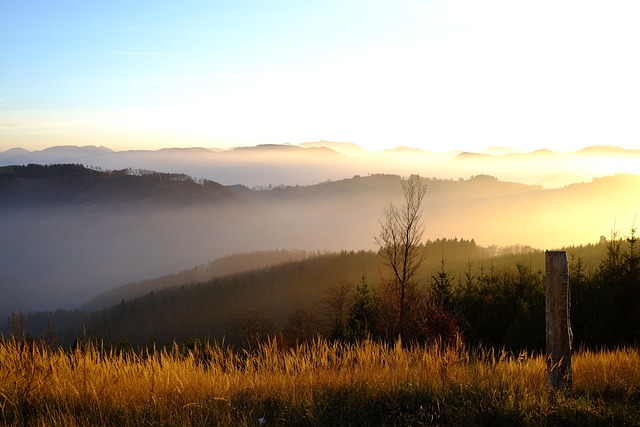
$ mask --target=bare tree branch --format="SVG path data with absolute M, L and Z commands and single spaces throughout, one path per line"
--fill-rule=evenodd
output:
M 398 208 L 391 202 L 385 210 L 383 219 L 380 223 L 381 227 L 380 233 L 375 239 L 380 248 L 379 253 L 385 265 L 391 270 L 393 277 L 391 284 L 398 308 L 397 319 L 398 325 L 396 326 L 401 337 L 406 326 L 409 298 L 415 287 L 415 276 L 424 259 L 424 253 L 420 248 L 424 227 L 422 216 L 422 205 L 427 189 L 426 185 L 418 175 L 413 175 L 406 180 L 402 181 L 402 187 L 404 198 L 404 204 Z

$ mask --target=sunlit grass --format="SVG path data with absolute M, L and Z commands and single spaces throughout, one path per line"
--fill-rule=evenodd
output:
M 573 357 L 574 377 L 573 391 L 565 394 L 554 393 L 547 388 L 544 356 L 455 348 L 388 346 L 368 341 L 355 345 L 321 342 L 284 349 L 271 341 L 252 352 L 235 353 L 214 345 L 185 355 L 176 349 L 141 355 L 106 353 L 97 348 L 68 352 L 6 341 L 0 344 L 0 422 L 11 425 L 255 425 L 262 416 L 271 425 L 332 425 L 341 424 L 364 425 L 449 424 L 453 425 L 574 424 L 637 424 L 640 411 L 640 354 L 636 349 L 596 352 L 579 352 Z

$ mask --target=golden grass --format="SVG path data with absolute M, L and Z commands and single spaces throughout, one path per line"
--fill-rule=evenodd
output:
M 96 348 L 67 352 L 10 341 L 0 342 L 0 422 L 11 425 L 255 425 L 262 416 L 269 425 L 404 425 L 408 424 L 491 425 L 632 424 L 640 422 L 640 355 L 637 349 L 578 353 L 573 356 L 574 390 L 565 394 L 551 392 L 546 385 L 544 356 L 455 348 L 387 346 L 369 341 L 351 345 L 323 341 L 288 349 L 279 348 L 275 341 L 261 346 L 254 352 L 236 354 L 216 346 L 183 355 L 176 349 L 144 355 L 105 353 Z

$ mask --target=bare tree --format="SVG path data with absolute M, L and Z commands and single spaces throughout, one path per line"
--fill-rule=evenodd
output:
M 392 277 L 388 284 L 391 288 L 391 293 L 395 299 L 396 313 L 397 333 L 402 337 L 406 329 L 409 312 L 409 303 L 415 290 L 415 276 L 424 259 L 425 253 L 420 247 L 421 240 L 424 230 L 422 215 L 422 204 L 427 190 L 426 183 L 417 175 L 412 175 L 401 183 L 405 202 L 399 207 L 390 202 L 384 213 L 384 219 L 380 222 L 381 228 L 380 233 L 375 239 L 380 248 L 379 253 L 384 263 L 391 271 Z

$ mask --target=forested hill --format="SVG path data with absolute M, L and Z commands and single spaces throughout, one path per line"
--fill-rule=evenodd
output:
M 187 175 L 162 173 L 127 169 L 116 171 L 99 171 L 75 164 L 37 165 L 32 164 L 25 166 L 8 166 L 0 168 L 0 196 L 3 202 L 0 208 L 83 205 L 100 206 L 119 204 L 144 204 L 165 205 L 240 202 L 241 198 L 236 193 L 217 183 L 206 180 L 196 181 Z
M 89 310 L 101 309 L 125 300 L 129 301 L 138 297 L 142 297 L 149 293 L 190 284 L 210 282 L 214 279 L 241 274 L 254 270 L 259 270 L 278 265 L 295 263 L 316 258 L 335 258 L 336 254 L 321 254 L 298 250 L 271 250 L 229 255 L 178 273 L 124 285 L 101 294 L 85 303 L 82 307 Z M 431 254 L 425 260 L 420 279 L 425 282 L 429 280 L 429 274 L 437 269 L 443 256 L 447 258 L 447 265 L 462 272 L 463 265 L 472 259 L 487 259 L 493 254 L 490 250 L 477 246 L 473 240 L 456 239 L 452 240 L 439 239 L 425 243 L 425 253 Z M 521 258 L 537 252 L 536 264 L 540 263 L 539 252 L 529 248 L 515 246 L 502 249 L 511 255 L 510 262 L 515 257 Z M 363 265 L 376 266 L 375 252 L 359 252 L 359 257 L 366 260 Z M 326 272 L 328 282 L 341 280 L 340 276 L 335 272 Z M 372 280 L 377 281 L 380 272 L 376 270 L 361 271 L 361 273 L 375 276 Z M 356 263 L 348 277 L 357 277 L 361 265 Z M 349 253 L 343 251 L 340 256 L 345 257 Z M 287 266 L 277 267 L 286 272 Z M 500 259 L 495 262 L 501 265 Z
M 253 270 L 260 269 L 287 262 L 300 261 L 310 256 L 309 252 L 298 250 L 271 250 L 229 255 L 178 273 L 124 285 L 100 294 L 82 306 L 87 309 L 92 310 L 104 308 L 124 300 L 129 300 L 153 292 L 190 283 L 205 282 L 216 278 Z

